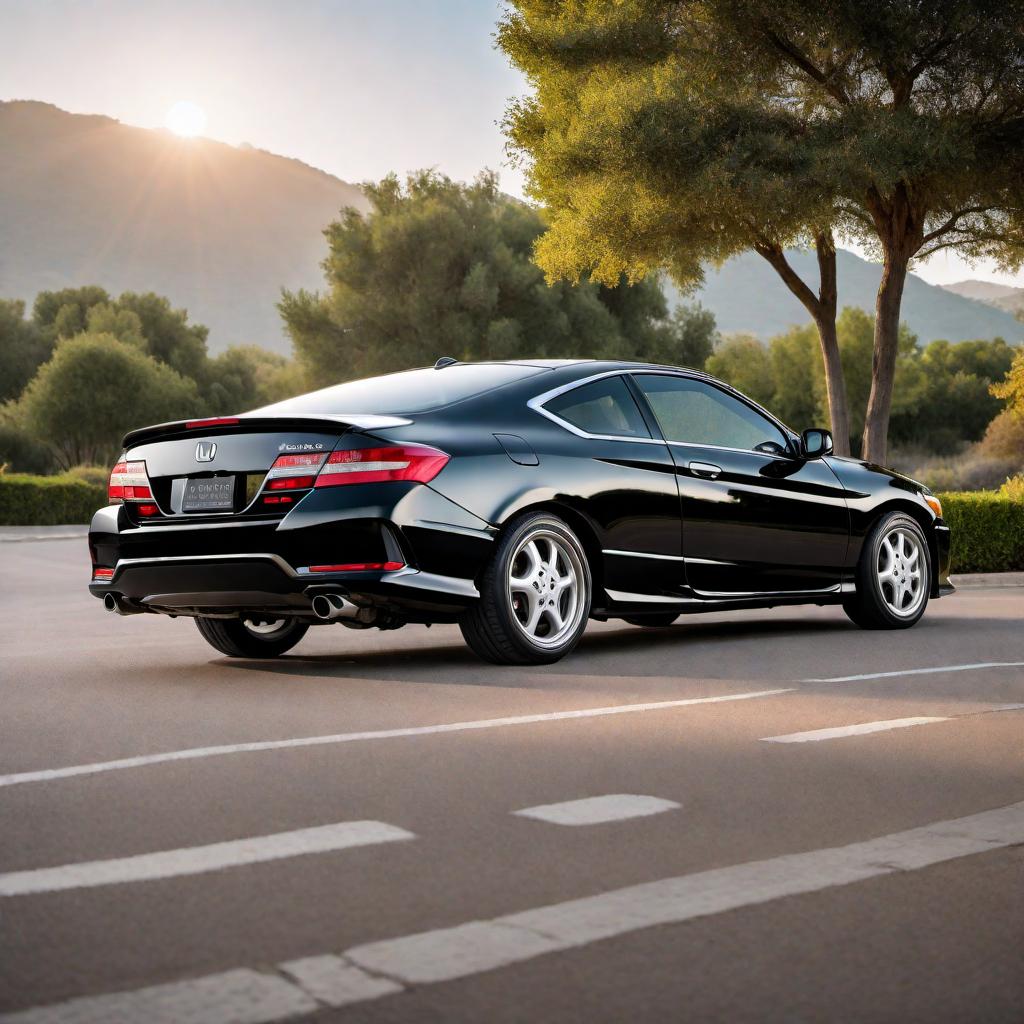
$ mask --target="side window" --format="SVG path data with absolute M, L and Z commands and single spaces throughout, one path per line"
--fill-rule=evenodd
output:
M 635 437 L 650 438 L 650 433 L 627 386 L 620 376 L 610 376 L 573 389 L 551 399 L 544 404 L 545 410 L 589 434 L 607 435 L 626 438 Z
M 786 436 L 769 420 L 746 404 L 712 385 L 696 379 L 644 374 L 637 374 L 635 379 L 648 401 L 667 440 L 748 450 L 789 452 Z

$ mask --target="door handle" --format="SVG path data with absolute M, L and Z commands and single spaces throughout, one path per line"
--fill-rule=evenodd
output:
M 694 475 L 702 478 L 715 479 L 720 475 L 722 471 L 720 467 L 716 465 L 697 461 L 691 461 L 688 465 L 690 472 Z

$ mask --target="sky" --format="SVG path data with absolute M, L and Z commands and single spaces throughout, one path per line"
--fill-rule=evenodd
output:
M 499 0 L 133 0 L 0 0 L 0 38 L 4 42 L 0 71 L 0 99 L 33 99 L 49 102 L 71 112 L 105 114 L 126 123 L 146 127 L 164 127 L 170 109 L 184 100 L 205 112 L 204 135 L 233 144 L 246 143 L 301 160 L 351 182 L 379 179 L 388 173 L 434 167 L 456 179 L 471 180 L 483 167 L 498 170 L 504 191 L 522 197 L 523 173 L 508 163 L 499 126 L 508 100 L 527 91 L 523 80 L 494 46 L 493 31 L 502 8 Z M 974 277 L 1024 286 L 1024 273 L 1006 276 L 987 263 L 972 267 L 941 252 L 915 271 L 927 280 L 941 284 Z

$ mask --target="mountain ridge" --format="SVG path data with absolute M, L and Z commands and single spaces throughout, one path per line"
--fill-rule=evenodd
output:
M 164 130 L 134 127 L 102 114 L 73 114 L 39 100 L 0 100 L 0 297 L 31 300 L 42 290 L 97 283 L 115 295 L 123 291 L 157 291 L 211 330 L 209 348 L 215 354 L 231 344 L 256 344 L 284 354 L 291 350 L 275 306 L 282 288 L 323 288 L 322 261 L 328 252 L 322 231 L 348 206 L 366 212 L 371 206 L 361 189 L 303 161 L 245 144 L 237 146 L 211 139 L 181 139 Z M 668 303 L 698 299 L 713 312 L 722 332 L 748 331 L 766 339 L 810 318 L 762 257 L 747 252 L 708 272 L 696 294 L 683 296 L 666 281 Z M 1024 327 L 1008 311 L 908 276 L 902 317 L 923 343 L 942 337 L 955 341 L 999 335 L 1014 343 L 1024 341 Z M 881 267 L 839 250 L 839 303 L 873 310 Z M 790 250 L 791 264 L 810 284 L 817 281 L 817 264 L 811 252 Z
M 751 251 L 728 260 L 721 268 L 708 268 L 704 284 L 691 294 L 683 295 L 668 281 L 665 289 L 671 301 L 699 301 L 714 312 L 719 329 L 725 333 L 750 333 L 764 339 L 788 330 L 792 325 L 809 323 L 810 316 L 764 259 Z M 928 283 L 914 274 L 907 275 L 901 317 L 922 345 L 941 338 L 954 342 L 999 336 L 1012 343 L 1024 342 L 1024 325 L 1008 312 Z M 838 306 L 856 306 L 873 313 L 882 268 L 847 250 L 839 249 L 837 253 Z M 812 251 L 786 250 L 791 265 L 812 288 L 817 288 L 818 274 L 816 258 Z
M 321 232 L 347 206 L 366 211 L 370 205 L 360 188 L 301 161 L 250 146 L 238 147 L 211 139 L 181 139 L 161 129 L 137 128 L 103 115 L 76 115 L 37 101 L 0 101 L 0 296 L 31 300 L 39 290 L 98 283 L 114 294 L 127 290 L 159 292 L 211 329 L 210 347 L 215 353 L 231 344 L 255 343 L 281 352 L 289 350 L 275 307 L 281 288 L 320 287 L 326 246 Z

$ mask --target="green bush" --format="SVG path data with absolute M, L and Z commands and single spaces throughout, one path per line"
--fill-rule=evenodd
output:
M 110 466 L 84 465 L 77 465 L 67 470 L 65 476 L 70 479 L 80 480 L 85 483 L 106 488 L 111 472 Z
M 1024 571 L 1024 499 L 1014 497 L 1012 487 L 1002 492 L 989 491 L 944 493 L 939 495 L 943 508 L 944 518 L 952 530 L 952 573 L 971 573 Z
M 107 486 L 86 482 L 69 474 L 57 476 L 35 476 L 27 474 L 0 474 L 0 526 L 88 524 L 96 510 L 107 504 Z

